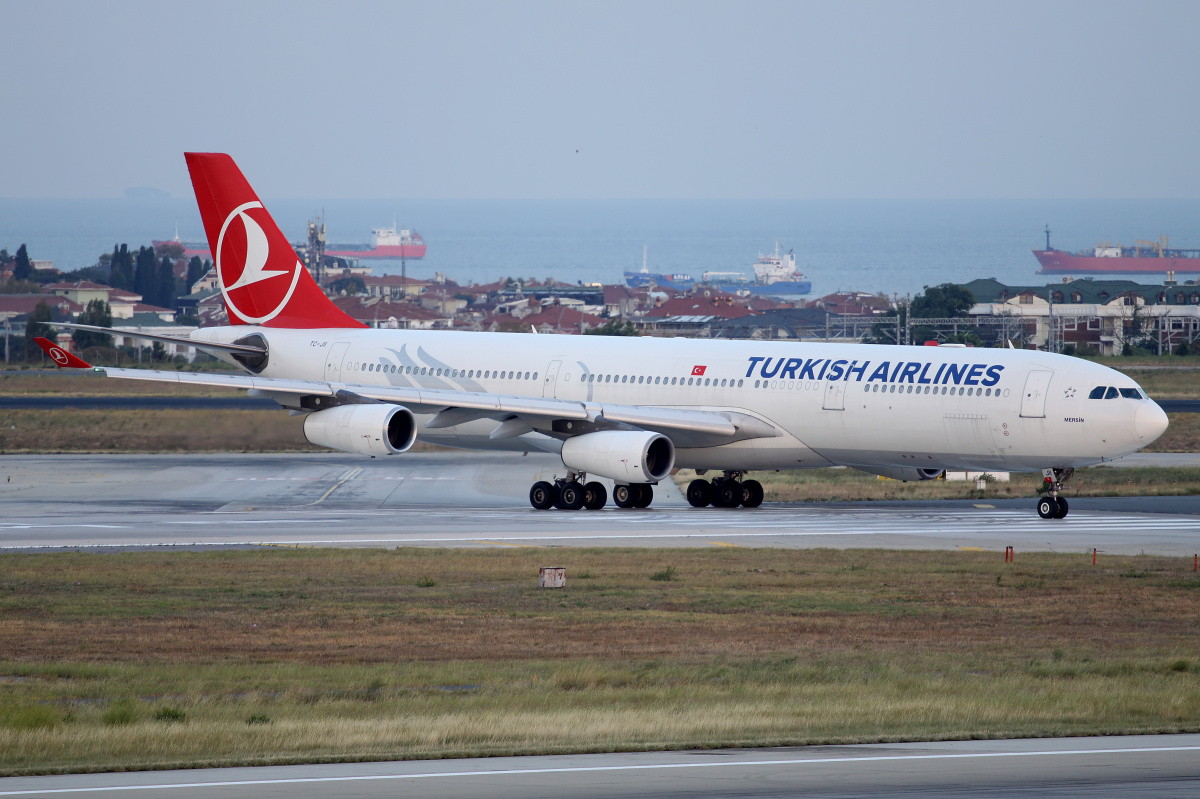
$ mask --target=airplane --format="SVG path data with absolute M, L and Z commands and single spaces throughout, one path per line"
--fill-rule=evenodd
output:
M 763 488 L 748 472 L 844 466 L 904 481 L 936 479 L 947 469 L 1042 472 L 1045 490 L 1036 507 L 1041 518 L 1062 519 L 1069 505 L 1059 491 L 1076 468 L 1120 458 L 1150 444 L 1167 429 L 1167 415 L 1129 377 L 1099 364 L 1048 352 L 1009 349 L 640 337 L 567 336 L 368 328 L 345 314 L 320 290 L 229 154 L 186 153 L 186 159 L 230 324 L 196 330 L 187 337 L 140 334 L 146 340 L 187 344 L 240 367 L 242 374 L 214 374 L 94 367 L 111 378 L 244 388 L 304 417 L 304 435 L 312 444 L 371 457 L 401 455 L 418 440 L 465 449 L 555 453 L 563 461 L 563 476 L 533 484 L 528 499 L 535 509 L 599 510 L 609 502 L 605 485 L 588 476 L 612 479 L 614 504 L 620 508 L 648 507 L 655 486 L 681 468 L 695 469 L 699 476 L 686 489 L 687 501 L 695 507 L 754 508 L 763 502 Z M 43 339 L 42 346 L 61 367 L 91 368 L 89 364 Z M 63 323 L 57 327 L 105 331 L 91 326 Z

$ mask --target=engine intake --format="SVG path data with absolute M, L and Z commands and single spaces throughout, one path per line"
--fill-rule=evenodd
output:
M 381 404 L 348 404 L 308 414 L 304 421 L 304 433 L 307 440 L 316 445 L 347 452 L 374 456 L 400 454 L 411 448 L 416 438 L 416 424 L 412 412 L 404 406 Z
M 670 439 L 658 433 L 643 431 L 599 431 L 570 438 L 564 441 L 561 452 L 563 463 L 569 468 L 609 478 L 621 483 L 655 483 L 666 478 L 674 466 L 675 448 Z

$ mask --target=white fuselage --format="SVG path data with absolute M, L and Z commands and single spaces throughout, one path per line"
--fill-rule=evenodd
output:
M 227 343 L 253 332 L 269 344 L 269 361 L 261 376 L 326 382 L 341 385 L 415 387 L 624 405 L 740 412 L 769 422 L 784 434 L 712 446 L 691 446 L 677 441 L 676 465 L 687 468 L 737 470 L 808 468 L 835 465 L 884 468 L 1022 470 L 1077 467 L 1123 456 L 1151 443 L 1166 427 L 1166 416 L 1154 402 L 1143 398 L 1088 399 L 1097 386 L 1137 389 L 1133 380 L 1107 367 L 1065 356 L 1025 350 L 776 342 L 352 329 L 303 330 L 237 326 L 200 330 L 192 337 Z M 463 448 L 558 451 L 562 440 L 536 432 L 513 438 L 489 439 L 499 422 L 479 418 L 461 425 L 419 430 L 419 439 Z

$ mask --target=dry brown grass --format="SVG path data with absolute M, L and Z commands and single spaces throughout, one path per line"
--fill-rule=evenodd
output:
M 569 570 L 566 590 L 537 590 L 536 569 L 548 561 L 545 550 L 256 550 L 237 553 L 0 554 L 0 773 L 194 765 L 885 740 L 1200 729 L 1195 603 L 1200 584 L 1183 559 L 1117 557 L 1018 553 L 1016 565 L 996 553 L 721 549 L 557 549 L 552 559 Z M 649 577 L 669 564 L 679 579 L 658 583 Z
M 751 477 L 762 483 L 767 501 L 780 502 L 826 502 L 959 499 L 988 500 L 1037 496 L 1043 480 L 1039 474 L 1012 473 L 1008 482 L 994 481 L 985 483 L 985 489 L 978 489 L 976 481 L 935 480 L 916 482 L 904 482 L 880 478 L 848 467 L 777 472 L 752 472 Z M 1116 468 L 1096 467 L 1077 470 L 1072 479 L 1064 484 L 1064 495 L 1069 498 L 1088 496 L 1151 496 L 1200 494 L 1200 469 L 1183 467 Z M 697 475 L 691 470 L 680 470 L 674 478 L 682 491 Z
M 0 453 L 159 452 L 187 452 L 230 451 L 235 452 L 328 451 L 309 444 L 303 436 L 303 418 L 289 416 L 285 411 L 148 409 L 138 410 L 95 410 L 66 408 L 49 410 L 0 410 Z
M 109 378 L 90 371 L 61 371 L 36 374 L 0 375 L 0 396 L 175 396 L 228 397 L 245 396 L 244 391 L 239 389 Z

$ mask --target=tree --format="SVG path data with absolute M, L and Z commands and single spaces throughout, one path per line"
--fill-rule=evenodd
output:
M 157 293 L 155 304 L 164 307 L 174 309 L 177 296 L 176 280 L 173 261 L 168 257 L 164 256 L 159 266 Z
M 34 271 L 29 258 L 25 244 L 21 244 L 17 251 L 15 261 L 13 272 L 13 278 L 17 280 L 29 280 L 33 275 Z
M 52 311 L 46 301 L 42 300 L 36 305 L 27 322 L 25 332 L 25 351 L 27 359 L 33 359 L 41 350 L 33 340 L 38 337 L 44 337 L 56 343 L 57 333 L 48 323 L 52 320 Z
M 78 315 L 77 322 L 81 324 L 112 328 L 112 316 L 111 309 L 108 303 L 101 299 L 92 299 L 87 305 L 85 310 Z M 77 330 L 72 333 L 72 339 L 80 350 L 87 348 L 100 346 L 109 347 L 113 346 L 112 335 L 87 331 Z
M 964 318 L 975 303 L 975 299 L 969 289 L 952 283 L 946 283 L 933 287 L 924 286 L 924 293 L 913 298 L 909 307 L 912 318 Z
M 0 248 L 0 267 L 6 266 L 12 260 L 12 256 L 8 252 L 6 248 Z
M 142 296 L 144 302 L 153 303 L 157 295 L 158 285 L 157 265 L 153 248 L 139 247 L 135 265 L 133 290 Z
M 366 293 L 365 283 L 362 277 L 355 275 L 343 277 L 328 284 L 328 288 L 336 295 L 348 296 L 361 295 Z
M 199 256 L 193 256 L 189 261 L 186 282 L 186 289 L 188 293 L 193 293 L 195 284 L 207 271 L 206 266 Z
M 111 261 L 110 284 L 114 287 L 126 290 L 132 290 L 134 283 L 131 255 L 126 244 L 121 244 L 118 248 L 115 244 Z

